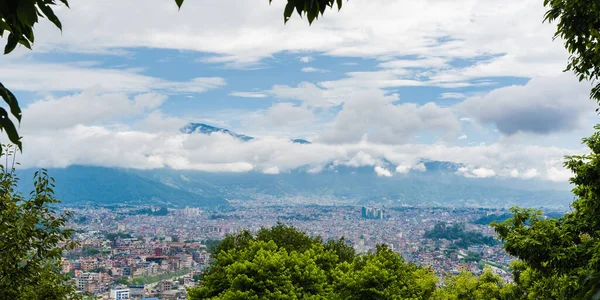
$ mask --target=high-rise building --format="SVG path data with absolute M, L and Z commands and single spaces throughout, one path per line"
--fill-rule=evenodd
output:
M 361 217 L 367 219 L 379 219 L 383 220 L 384 218 L 384 212 L 382 209 L 367 207 L 363 206 L 362 209 L 361 213 Z

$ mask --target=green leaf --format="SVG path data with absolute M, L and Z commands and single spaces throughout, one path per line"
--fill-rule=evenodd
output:
M 336 0 L 338 8 L 338 11 L 341 10 L 342 6 L 342 2 L 344 1 L 340 0 Z
M 288 1 L 284 11 L 284 25 L 289 20 L 291 16 L 294 11 L 295 6 L 294 1 Z
M 178 7 L 180 9 L 184 1 L 185 0 L 175 0 L 176 4 Z
M 62 31 L 62 25 L 59 19 L 55 14 L 49 5 L 39 5 L 39 8 L 48 19 L 50 21 L 58 28 Z
M 0 20 L 0 37 L 2 37 L 5 30 L 10 32 L 11 30 L 10 26 L 5 22 L 2 20 Z
M 14 50 L 17 45 L 19 41 L 19 37 L 13 33 L 11 32 L 9 36 L 8 35 L 7 43 L 4 50 L 4 54 L 8 54 Z
M 17 100 L 13 93 L 0 83 L 0 95 L 9 106 L 11 111 L 11 113 L 20 123 L 21 119 L 22 113 Z
M 68 0 L 60 0 L 60 2 L 61 2 L 68 8 L 70 8 L 68 2 Z
M 4 108 L 0 108 L 0 127 L 2 127 L 6 132 L 8 136 L 10 141 L 14 144 L 22 151 L 22 144 L 20 140 L 20 138 L 16 129 L 13 123 L 10 119 L 8 115 L 8 114 Z
M 20 44 L 31 50 L 32 49 L 31 45 L 27 39 L 21 39 L 20 41 L 19 39 L 19 44 Z
M 20 0 L 17 9 L 17 16 L 21 23 L 26 27 L 31 27 L 38 21 L 36 8 L 34 2 L 30 0 Z

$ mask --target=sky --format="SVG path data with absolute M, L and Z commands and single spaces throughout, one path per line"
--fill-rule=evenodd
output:
M 258 172 L 276 174 L 300 168 L 319 173 L 327 165 L 368 166 L 381 177 L 424 171 L 423 160 L 446 161 L 461 164 L 458 175 L 477 178 L 506 178 L 566 182 L 571 174 L 562 167 L 563 155 L 587 153 L 580 139 L 591 134 L 597 121 L 596 104 L 588 98 L 590 83 L 577 81 L 573 74 L 562 72 L 569 57 L 560 38 L 553 41 L 554 25 L 541 22 L 545 11 L 541 0 L 452 0 L 353 0 L 345 2 L 341 11 L 330 10 L 311 26 L 297 15 L 283 25 L 284 0 L 252 0 L 186 1 L 179 12 L 174 1 L 72 0 L 70 9 L 59 7 L 55 10 L 64 25 L 62 33 L 47 21 L 37 25 L 33 52 L 22 47 L 0 58 L 0 81 L 15 93 L 24 109 L 20 130 L 24 148 L 18 159 L 23 167 L 62 167 L 84 165 L 145 169 L 166 168 L 199 170 L 213 172 Z M 182 134 L 179 129 L 191 122 L 207 123 L 257 138 L 246 143 L 224 134 Z M 291 144 L 290 137 L 311 140 L 312 145 Z

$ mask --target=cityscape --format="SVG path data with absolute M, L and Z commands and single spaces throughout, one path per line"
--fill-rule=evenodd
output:
M 455 0 L 451 1 L 295 0 L 229 0 L 207 1 L 175 0 L 0 0 L 0 67 L 0 300 L 566 300 L 600 300 L 600 0 Z
M 91 293 L 104 299 L 185 299 L 187 287 L 194 287 L 211 263 L 211 248 L 228 234 L 235 234 L 245 229 L 255 232 L 262 227 L 271 227 L 279 222 L 292 226 L 313 236 L 319 236 L 325 240 L 342 238 L 359 253 L 372 252 L 377 244 L 384 244 L 400 254 L 408 261 L 431 267 L 440 278 L 468 271 L 478 275 L 487 264 L 506 281 L 512 280 L 508 267 L 513 258 L 506 254 L 500 243 L 463 245 L 452 239 L 425 238 L 425 234 L 439 224 L 463 224 L 466 232 L 491 237 L 495 236 L 493 229 L 486 224 L 490 218 L 506 216 L 506 209 L 422 207 L 380 207 L 315 205 L 273 206 L 255 205 L 248 201 L 245 206 L 206 210 L 197 208 L 169 209 L 162 207 L 137 207 L 127 206 L 71 208 L 75 216 L 70 224 L 75 230 L 74 239 L 80 244 L 77 248 L 63 255 L 62 272 L 71 275 L 81 293 Z

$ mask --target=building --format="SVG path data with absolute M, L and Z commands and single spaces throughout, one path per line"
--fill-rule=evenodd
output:
M 119 300 L 130 299 L 130 290 L 129 288 L 121 287 L 116 287 L 112 289 L 111 288 L 110 295 L 111 299 Z
M 130 286 L 129 287 L 130 297 L 132 298 L 136 298 L 136 299 L 141 297 L 144 296 L 144 285 L 132 285 Z
M 163 292 L 168 291 L 172 289 L 172 282 L 167 280 L 163 280 L 159 282 L 158 286 L 158 290 L 161 292 Z
M 363 206 L 362 208 L 361 217 L 365 219 L 378 219 L 383 220 L 384 218 L 384 211 L 381 209 L 374 208 L 368 207 Z
M 76 276 L 75 281 L 77 288 L 77 290 L 85 292 L 90 292 L 92 293 L 96 291 L 99 285 L 99 274 L 97 273 L 82 273 L 84 272 L 77 274 L 77 278 Z

